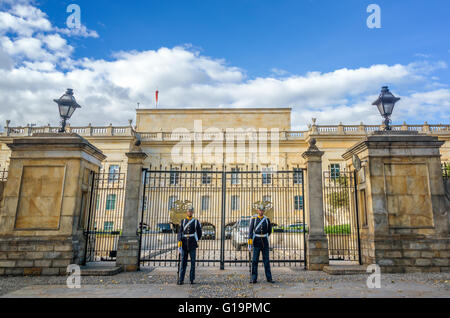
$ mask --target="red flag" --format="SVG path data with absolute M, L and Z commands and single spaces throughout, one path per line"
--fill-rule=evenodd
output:
M 158 105 L 159 96 L 159 92 L 157 89 L 155 94 L 156 96 L 156 105 Z

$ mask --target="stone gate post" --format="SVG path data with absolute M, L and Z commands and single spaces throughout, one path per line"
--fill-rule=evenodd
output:
M 328 245 L 328 240 L 324 231 L 323 193 L 322 184 L 322 157 L 324 153 L 317 148 L 315 139 L 311 139 L 309 142 L 310 145 L 308 149 L 302 156 L 306 161 L 307 170 L 306 173 L 306 211 L 308 218 L 308 232 L 306 236 L 306 262 L 308 270 L 322 270 L 325 266 L 329 264 Z
M 136 271 L 138 268 L 139 239 L 137 231 L 139 226 L 140 214 L 140 202 L 143 185 L 142 176 L 143 164 L 147 156 L 139 147 L 137 147 L 127 154 L 128 162 L 126 181 L 126 187 L 122 234 L 119 239 L 118 246 L 116 265 L 121 267 L 125 271 Z
M 369 136 L 349 149 L 343 156 L 351 166 L 352 156 L 358 156 L 363 163 L 358 178 L 358 193 L 360 205 L 359 209 L 361 224 L 361 244 L 362 260 L 365 265 L 378 264 L 384 272 L 448 272 L 450 268 L 450 243 L 448 211 L 445 204 L 445 193 L 442 176 L 440 147 L 445 143 L 437 137 L 408 131 L 380 131 Z
M 100 150 L 78 135 L 69 133 L 65 134 L 44 133 L 46 134 L 36 134 L 31 137 L 14 139 L 8 146 L 12 151 L 8 180 L 5 187 L 0 212 L 0 275 L 67 275 L 67 265 L 72 264 L 80 265 L 83 261 L 85 237 L 83 233 L 89 209 L 89 191 L 93 173 L 99 171 L 102 161 L 106 158 Z

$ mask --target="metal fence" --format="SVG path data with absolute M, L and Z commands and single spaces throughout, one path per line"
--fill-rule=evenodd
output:
M 441 164 L 444 180 L 445 181 L 447 181 L 450 177 L 450 163 L 443 163 Z
M 360 261 L 359 225 L 356 196 L 355 176 L 354 172 L 334 170 L 324 172 L 324 182 L 323 186 L 324 192 L 324 216 L 325 232 L 328 238 L 329 256 L 330 260 L 348 261 Z
M 274 209 L 267 214 L 273 225 L 273 232 L 270 238 L 270 256 L 272 264 L 278 266 L 297 266 L 304 262 L 305 242 L 304 238 L 307 227 L 304 215 L 303 169 L 272 172 L 240 170 L 236 168 L 230 171 L 181 169 L 177 170 L 169 168 L 162 170 L 146 170 L 144 174 L 144 194 L 142 203 L 140 263 L 145 266 L 177 266 L 177 233 L 183 215 L 175 215 L 172 210 L 174 202 L 188 200 L 192 202 L 195 209 L 195 217 L 201 222 L 203 233 L 197 253 L 197 261 L 200 266 L 248 266 L 249 258 L 247 249 L 248 231 L 250 218 L 255 213 L 252 209 L 252 204 L 257 201 L 264 200 L 272 202 Z
M 85 235 L 87 240 L 86 253 L 86 262 L 113 261 L 116 259 L 118 241 L 122 231 L 125 195 L 125 187 L 126 173 L 106 173 L 102 172 L 95 175 L 92 186 L 89 212 L 87 215 Z
M 6 182 L 8 178 L 8 170 L 4 169 L 2 170 L 0 170 L 0 182 Z

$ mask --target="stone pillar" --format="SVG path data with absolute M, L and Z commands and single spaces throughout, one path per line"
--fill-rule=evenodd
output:
M 444 143 L 436 137 L 407 131 L 393 131 L 391 132 L 375 132 L 348 150 L 343 156 L 351 166 L 352 156 L 357 155 L 363 163 L 362 168 L 358 175 L 358 188 L 362 260 L 365 265 L 378 263 L 384 272 L 401 272 L 450 271 L 450 243 L 448 213 L 445 204 L 445 193 L 440 162 L 440 148 Z
M 137 232 L 141 215 L 140 207 L 141 195 L 143 188 L 143 173 L 142 173 L 144 161 L 148 156 L 139 149 L 141 148 L 136 148 L 131 152 L 127 153 L 128 161 L 125 201 L 123 221 L 123 229 L 121 237 L 119 238 L 116 265 L 121 267 L 125 271 L 137 271 L 139 267 L 138 261 L 139 245 L 139 237 Z
M 306 204 L 308 232 L 306 236 L 306 248 L 307 270 L 321 270 L 329 263 L 328 244 L 328 240 L 324 230 L 323 190 L 322 185 L 322 157 L 324 153 L 317 148 L 315 139 L 311 139 L 309 142 L 310 145 L 308 149 L 302 156 L 306 161 L 306 165 L 307 169 L 306 174 Z
M 12 150 L 8 178 L 0 211 L 0 275 L 65 275 L 69 264 L 81 264 L 84 253 L 85 239 L 83 232 L 89 209 L 89 193 L 93 172 L 98 172 L 105 157 L 100 150 L 81 137 L 75 134 L 36 134 L 31 137 L 16 139 L 7 146 Z

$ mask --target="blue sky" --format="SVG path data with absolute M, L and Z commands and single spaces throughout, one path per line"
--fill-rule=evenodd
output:
M 340 68 L 354 68 L 376 64 L 387 64 L 408 63 L 418 60 L 416 54 L 424 54 L 433 58 L 448 61 L 450 56 L 450 18 L 450 2 L 445 0 L 418 1 L 402 0 L 377 1 L 345 0 L 341 1 L 319 0 L 295 0 L 283 1 L 251 0 L 153 0 L 149 1 L 101 0 L 89 1 L 84 0 L 75 2 L 82 8 L 82 22 L 99 33 L 100 38 L 74 42 L 78 45 L 75 57 L 108 58 L 112 52 L 124 50 L 145 50 L 172 47 L 189 43 L 209 56 L 226 59 L 229 64 L 246 69 L 251 77 L 269 75 L 272 67 L 295 73 L 303 73 L 313 70 L 328 72 Z M 51 17 L 55 24 L 63 27 L 67 16 L 65 9 L 72 1 L 41 1 L 41 8 Z M 382 10 L 382 29 L 367 29 L 366 20 L 369 15 L 365 10 L 370 3 L 378 3 Z M 441 72 L 446 79 L 450 80 L 449 72 Z
M 0 17 L 0 32 L 3 36 L 3 51 L 12 61 L 14 70 L 28 67 L 38 82 L 49 78 L 54 87 L 33 84 L 26 91 L 34 93 L 36 105 L 45 105 L 45 92 L 60 94 L 69 84 L 89 110 L 85 114 L 101 125 L 101 121 L 124 122 L 122 113 L 131 118 L 134 105 L 138 102 L 150 108 L 154 103 L 153 96 L 157 87 L 160 91 L 162 107 L 294 107 L 294 128 L 303 129 L 313 116 L 319 118 L 319 123 L 358 123 L 362 121 L 379 124 L 380 118 L 368 102 L 378 94 L 381 85 L 389 85 L 394 93 L 403 98 L 394 117 L 395 122 L 448 122 L 450 114 L 450 76 L 448 68 L 450 53 L 449 20 L 450 2 L 443 0 L 428 1 L 384 0 L 361 1 L 357 0 L 328 1 L 324 0 L 268 1 L 260 0 L 108 1 L 104 0 L 88 1 L 20 0 L 20 5 L 37 8 L 52 27 L 36 27 L 31 34 L 3 23 Z M 88 30 L 95 31 L 95 36 L 71 34 L 63 31 L 68 14 L 65 9 L 71 2 L 81 6 L 81 22 Z M 28 48 L 14 44 L 22 38 L 38 38 L 49 54 L 34 55 L 23 52 Z M 376 2 L 381 8 L 382 29 L 368 29 L 366 6 Z M 17 110 L 4 112 L 0 117 L 45 122 L 45 112 L 36 112 L 31 119 Z M 35 15 L 21 13 L 5 0 L 0 1 L 5 3 L 1 11 L 23 19 L 37 19 Z M 53 48 L 42 38 L 52 34 L 62 38 L 65 43 Z M 0 103 L 3 90 L 9 86 L 0 84 Z M 20 96 L 27 95 L 21 90 L 12 90 Z M 93 89 L 106 91 L 92 94 Z M 35 92 L 38 86 L 44 91 Z M 263 94 L 265 99 L 254 97 Z M 74 121 L 86 122 L 85 118 Z M 81 82 L 79 74 L 85 77 Z

